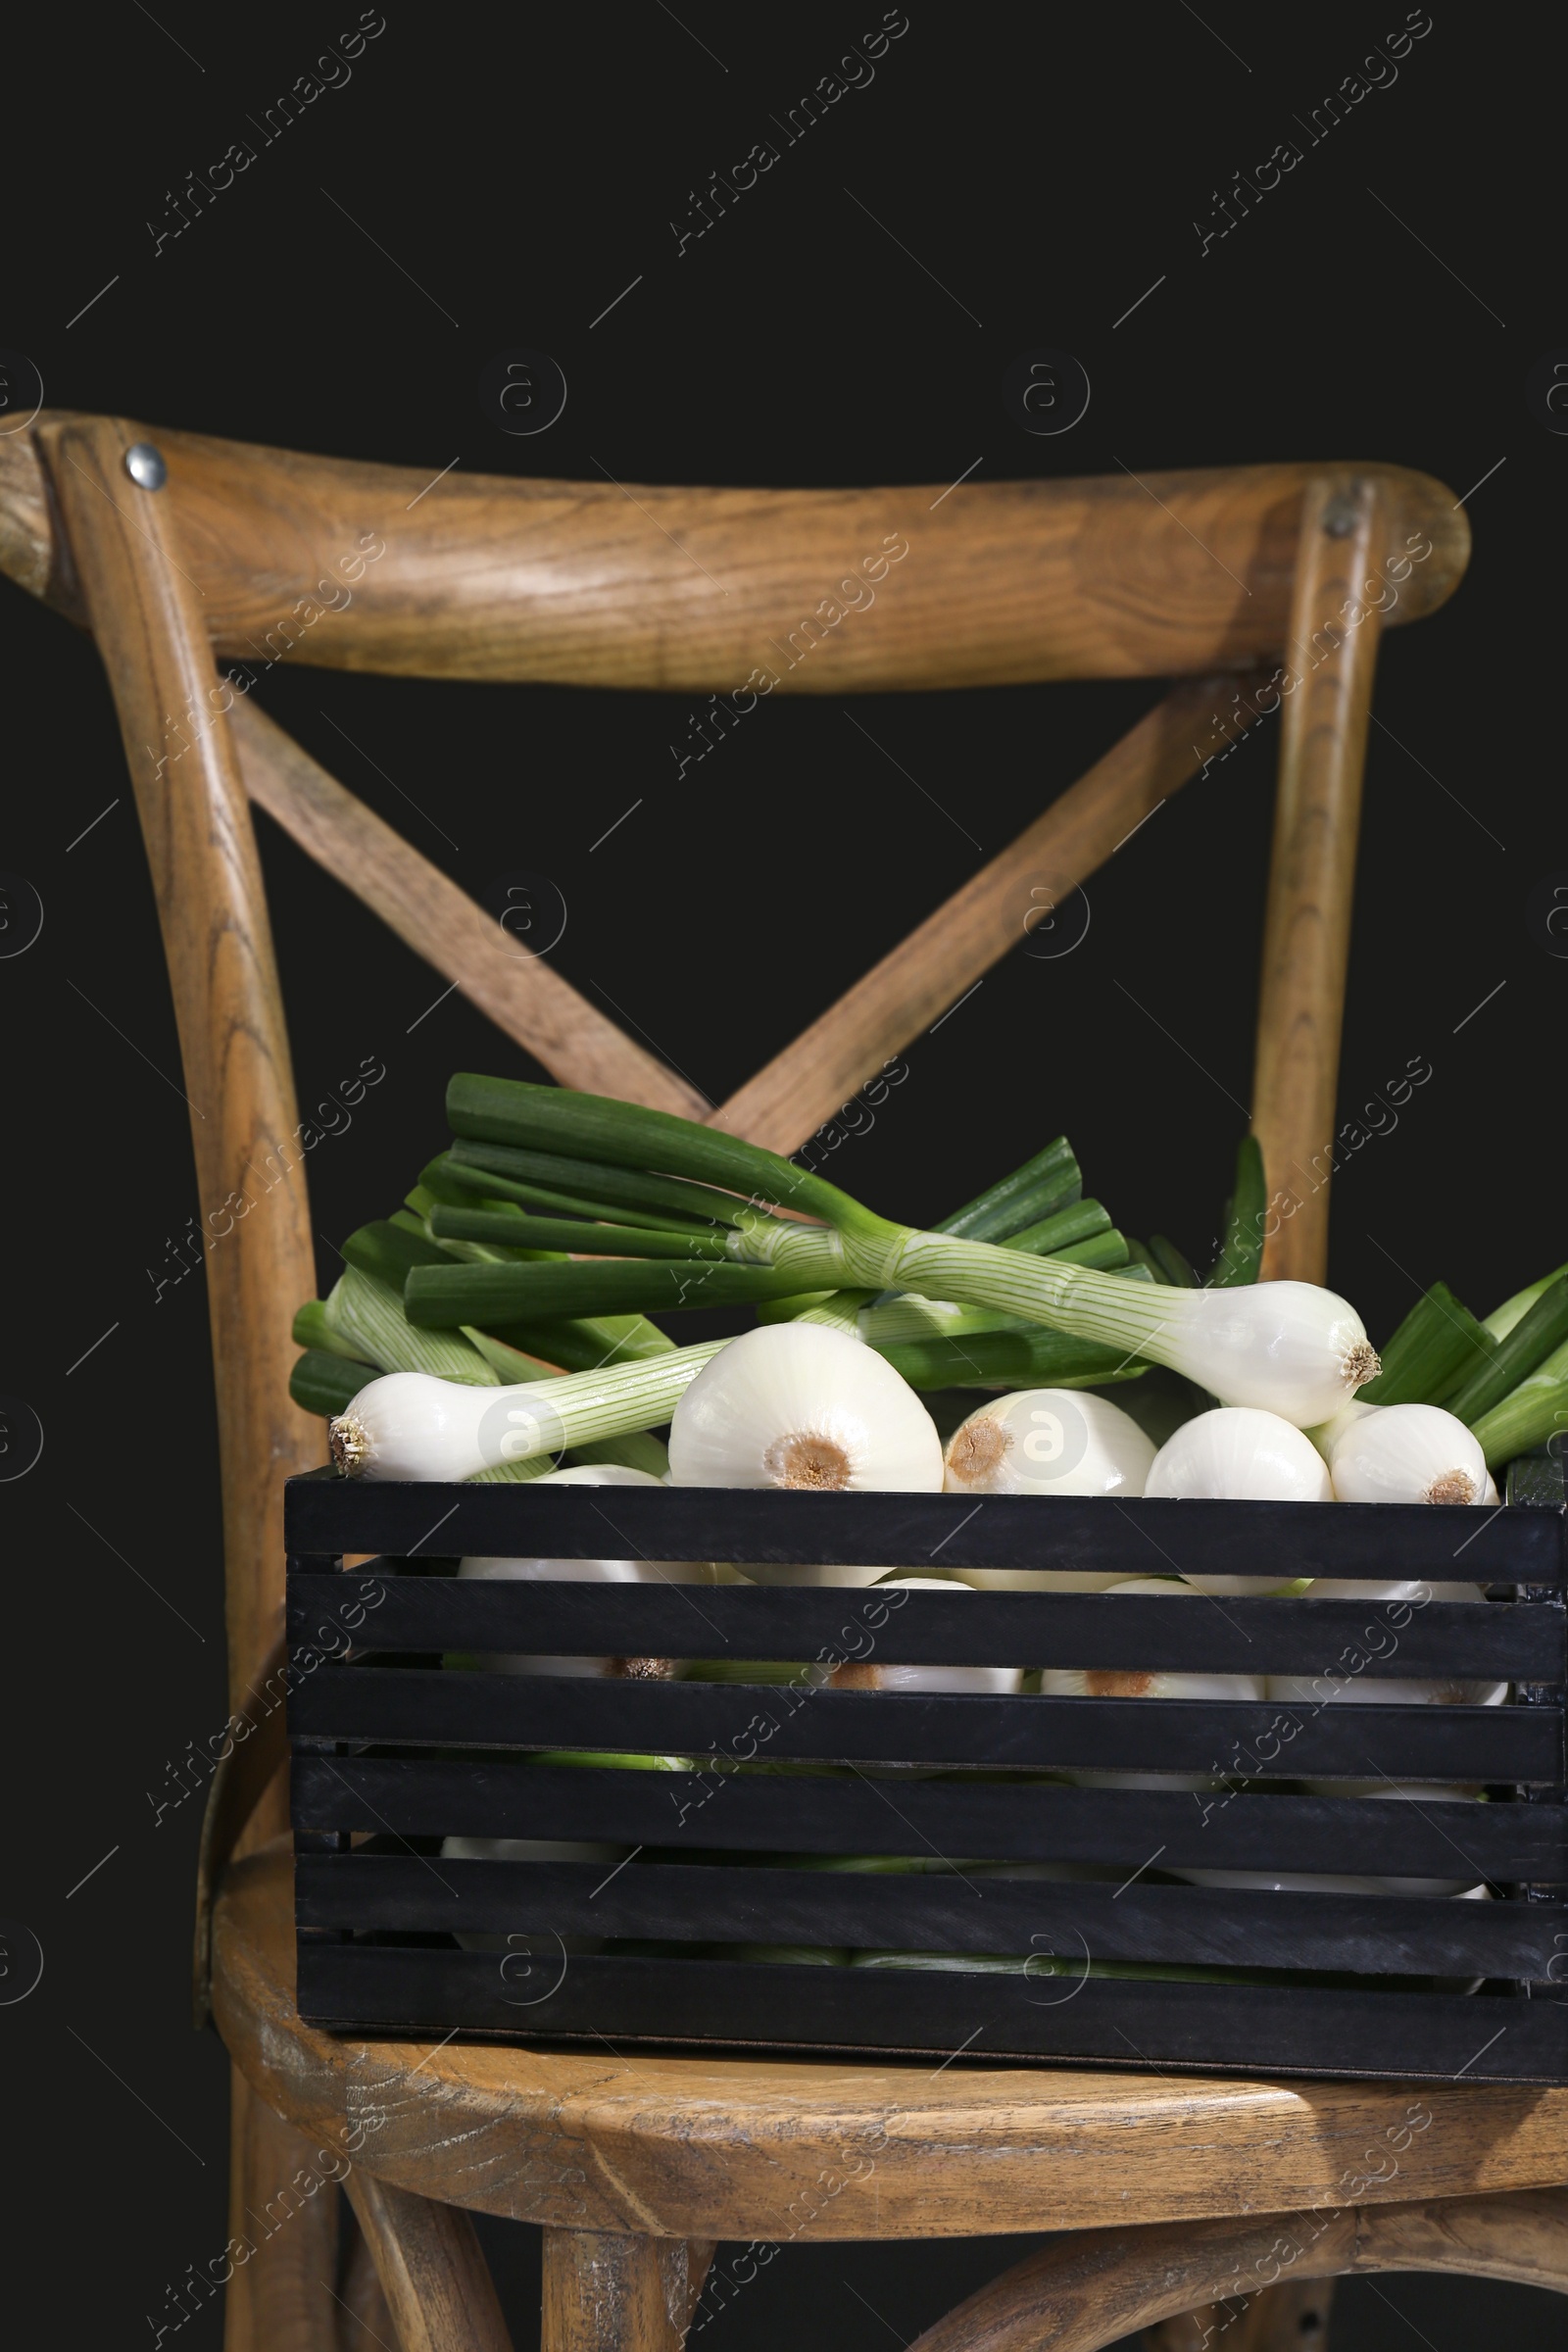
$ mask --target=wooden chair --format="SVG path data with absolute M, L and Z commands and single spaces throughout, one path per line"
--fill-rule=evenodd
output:
M 248 802 L 254 800 L 561 1081 L 712 1119 L 789 1152 L 1017 941 L 1029 917 L 1100 866 L 1146 815 L 1268 709 L 1284 709 L 1253 1104 L 1279 1218 L 1266 1271 L 1322 1278 L 1337 1058 L 1365 732 L 1379 631 L 1434 610 L 1463 572 L 1466 520 L 1442 484 L 1392 466 L 1276 466 L 1102 480 L 788 493 L 422 476 L 59 413 L 0 441 L 0 564 L 96 639 L 118 705 L 172 970 L 203 1205 L 226 1202 L 294 1131 L 298 1110 Z M 923 2352 L 1100 2346 L 1142 2325 L 1166 2346 L 1320 2344 L 1327 2279 L 1342 2272 L 1417 2267 L 1568 2286 L 1568 2091 L 971 2068 L 338 2041 L 303 2026 L 292 2008 L 292 1911 L 278 1711 L 220 1770 L 205 1828 L 197 1978 L 235 2062 L 227 2346 L 501 2345 L 507 2333 L 466 2208 L 543 2223 L 546 2352 L 674 2352 L 715 2243 L 1067 2231 L 920 2338 Z M 1179 682 L 1101 761 L 736 1096 L 715 1109 L 541 963 L 495 956 L 485 916 L 266 717 L 243 689 L 281 658 L 383 673 L 656 688 L 727 696 L 953 686 L 1150 674 Z M 320 1458 L 320 1431 L 288 1401 L 289 1307 L 316 1288 L 303 1165 L 207 1260 L 221 1450 L 231 1705 L 242 1714 L 275 1651 L 282 1610 L 282 1480 Z M 360 2226 L 344 2274 L 335 2267 L 339 2177 Z

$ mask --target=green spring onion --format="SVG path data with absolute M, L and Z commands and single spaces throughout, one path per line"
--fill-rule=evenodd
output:
M 508 1179 L 459 1165 L 448 1156 L 429 1164 L 421 1174 L 432 1182 L 424 1186 L 444 1205 L 497 1209 L 509 1206 L 577 1219 L 606 1219 L 625 1226 L 644 1227 L 654 1231 L 686 1230 L 696 1233 L 711 1231 L 713 1222 L 686 1222 L 667 1209 L 646 1212 L 625 1204 Z
M 1099 1200 L 1082 1200 L 1055 1213 L 997 1239 L 1001 1248 L 1040 1255 L 1057 1254 L 1072 1246 L 1111 1230 L 1112 1222 L 1109 1213 Z
M 997 1242 L 1069 1206 L 1081 1195 L 1081 1176 L 1076 1159 L 1065 1138 L 1057 1138 L 1034 1157 L 930 1229 L 938 1233 L 974 1241 Z
M 559 1319 L 526 1326 L 502 1326 L 487 1335 L 491 1341 L 570 1372 L 595 1371 L 612 1363 L 643 1361 L 674 1352 L 675 1343 L 655 1324 L 640 1314 Z M 481 1339 L 472 1326 L 463 1328 L 478 1347 Z
M 512 1249 L 535 1249 L 611 1257 L 682 1258 L 722 1258 L 726 1252 L 722 1228 L 692 1228 L 679 1232 L 594 1222 L 537 1217 L 520 1211 L 457 1208 L 437 1204 L 428 1215 L 428 1229 L 437 1242 L 460 1241 L 496 1244 Z
M 1443 1282 L 1434 1283 L 1405 1317 L 1382 1352 L 1382 1372 L 1357 1392 L 1357 1401 L 1386 1405 L 1407 1402 L 1437 1403 L 1450 1388 L 1469 1379 L 1488 1360 L 1494 1344 L 1486 1330 Z
M 1263 1222 L 1266 1205 L 1266 1187 L 1260 1147 L 1255 1136 L 1249 1134 L 1239 1144 L 1233 1194 L 1226 1209 L 1221 1250 L 1207 1280 L 1208 1287 L 1221 1288 L 1255 1283 L 1259 1277 L 1263 1241 Z
M 696 1223 L 735 1223 L 747 1208 L 729 1190 L 646 1173 L 633 1162 L 607 1163 L 508 1146 L 503 1140 L 476 1141 L 474 1129 L 460 1130 L 442 1164 L 453 1177 L 463 1168 L 507 1180 L 510 1184 L 553 1187 L 567 1194 L 585 1192 L 596 1200 L 645 1212 L 662 1210 Z
M 999 1308 L 1167 1365 L 1234 1402 L 1264 1407 L 1306 1427 L 1327 1419 L 1379 1368 L 1359 1319 L 1342 1298 L 1304 1283 L 1279 1282 L 1226 1294 L 1195 1288 L 1162 1290 L 1103 1272 L 893 1224 L 826 1181 L 739 1139 L 668 1114 L 557 1088 L 459 1074 L 448 1087 L 448 1116 L 461 1137 L 536 1149 L 547 1145 L 610 1163 L 747 1191 L 758 1204 L 775 1203 L 827 1221 L 823 1227 L 764 1220 L 742 1208 L 730 1246 L 736 1259 L 792 1276 L 773 1296 L 819 1287 L 899 1289 Z M 422 1289 L 463 1276 L 563 1274 L 564 1269 L 414 1269 L 407 1288 L 411 1313 Z
M 1148 1250 L 1157 1277 L 1173 1288 L 1196 1289 L 1200 1287 L 1197 1273 L 1185 1255 L 1169 1238 L 1159 1233 L 1150 1236 Z
M 1555 1350 L 1504 1399 L 1470 1427 L 1484 1450 L 1489 1469 L 1494 1470 L 1539 1446 L 1568 1426 L 1568 1343 Z
M 416 1330 L 408 1323 L 399 1289 L 350 1264 L 324 1303 L 326 1322 L 338 1341 L 383 1371 L 422 1372 L 474 1387 L 500 1386 L 498 1377 L 475 1348 L 456 1332 Z
M 335 1353 L 346 1360 L 358 1362 L 363 1360 L 363 1352 L 339 1336 L 329 1322 L 324 1301 L 314 1299 L 303 1303 L 295 1314 L 291 1335 L 295 1344 L 303 1348 Z
M 290 1371 L 289 1394 L 293 1401 L 306 1411 L 328 1419 L 344 1412 L 355 1396 L 376 1375 L 377 1367 L 362 1362 L 354 1362 L 338 1352 L 312 1348 L 301 1354 Z
M 1446 1399 L 1446 1409 L 1472 1428 L 1568 1341 L 1568 1276 L 1549 1284 L 1499 1343 L 1489 1360 L 1470 1374 L 1461 1387 Z
M 695 1262 L 684 1264 L 639 1259 L 529 1264 L 444 1264 L 413 1267 L 403 1290 L 409 1322 L 425 1329 L 452 1329 L 463 1325 L 546 1320 L 574 1312 L 656 1312 L 724 1306 L 788 1296 L 802 1287 L 792 1269 L 749 1262 Z
M 341 1253 L 349 1265 L 368 1276 L 400 1290 L 412 1269 L 451 1262 L 437 1245 L 423 1235 L 388 1220 L 378 1220 L 361 1227 L 345 1240 Z
M 1524 1288 L 1502 1303 L 1483 1319 L 1483 1328 L 1497 1342 L 1504 1340 L 1543 1294 L 1568 1272 L 1567 1263 Z
M 956 1337 L 937 1336 L 900 1341 L 870 1339 L 868 1343 L 917 1391 L 951 1387 L 1087 1388 L 1138 1379 L 1149 1367 L 1120 1350 L 1039 1326 L 1025 1330 L 977 1332 Z

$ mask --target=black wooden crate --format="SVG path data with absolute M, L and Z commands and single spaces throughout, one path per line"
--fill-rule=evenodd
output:
M 1563 1511 L 1002 1497 L 347 1482 L 318 1472 L 288 1485 L 290 1698 L 301 2016 L 340 2030 L 538 2039 L 586 2037 L 1376 2077 L 1568 2082 L 1568 1809 L 1565 1805 Z M 821 1688 L 823 1665 L 783 1685 L 443 1673 L 449 1650 L 684 1659 L 928 1662 L 1508 1680 L 1515 1692 L 1500 1708 L 938 1694 Z M 462 1553 L 1038 1570 L 1040 1593 L 455 1581 Z M 1060 1592 L 1053 1569 L 1147 1574 L 1193 1573 L 1474 1582 L 1493 1595 L 1481 1603 L 1232 1598 L 1178 1612 L 1163 1598 Z M 665 1950 L 763 1944 L 1066 1958 L 1075 1973 L 875 1970 Z M 1489 1883 L 1495 1900 L 1165 1884 L 1183 1868 L 1432 1877 Z M 638 1850 L 625 1864 L 443 1857 L 443 1836 L 607 1841 Z M 1295 1779 L 1485 1784 L 1491 1803 L 1382 1802 L 1289 1792 Z M 1216 1773 L 1228 1787 L 1198 1792 L 1083 1788 L 1002 1775 L 1076 1769 Z M 769 1856 L 902 1855 L 956 1857 L 959 1867 L 917 1876 L 767 1866 Z M 695 1760 L 675 1773 L 539 1764 L 529 1750 L 631 1750 Z M 1114 1865 L 1120 1884 L 966 1875 L 964 1861 Z M 1263 1983 L 1099 1976 L 1091 1963 L 1299 1973 Z M 838 1774 L 738 1770 L 753 1761 L 851 1766 Z

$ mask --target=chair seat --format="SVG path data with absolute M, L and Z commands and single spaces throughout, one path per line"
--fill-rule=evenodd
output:
M 1568 2089 L 1466 2084 L 1245 2081 L 1110 2071 L 807 2060 L 568 2047 L 341 2038 L 302 2023 L 295 2010 L 292 1853 L 282 1838 L 229 1867 L 214 1909 L 213 2007 L 227 2047 L 261 2096 L 321 2147 L 401 2187 L 474 2210 L 557 2227 L 711 2240 L 868 2239 L 1023 2232 L 1450 2196 L 1552 2184 L 1568 2179 Z

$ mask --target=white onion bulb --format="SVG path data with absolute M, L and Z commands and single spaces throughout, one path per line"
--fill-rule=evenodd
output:
M 835 1668 L 829 1680 L 837 1688 L 912 1691 L 1015 1694 L 1021 1688 L 1023 1668 L 928 1664 L 884 1664 L 868 1659 L 864 1661 L 848 1661 Z M 886 1588 L 916 1591 L 960 1592 L 971 1589 L 955 1578 L 922 1576 L 914 1573 L 895 1572 L 882 1579 Z
M 1485 1499 L 1489 1476 L 1483 1447 L 1458 1418 L 1431 1404 L 1405 1403 L 1373 1408 L 1342 1431 L 1331 1446 L 1329 1460 L 1335 1495 L 1340 1501 L 1472 1504 Z
M 1143 1494 L 1148 1473 L 1156 1448 L 1130 1415 L 1106 1400 L 1084 1392 L 1046 1388 L 1011 1393 L 982 1405 L 956 1430 L 946 1449 L 945 1488 L 948 1493 L 1138 1496 Z
M 1146 1496 L 1160 1497 L 1329 1501 L 1334 1495 L 1326 1461 L 1304 1433 L 1279 1416 L 1256 1408 L 1226 1406 L 1203 1412 L 1178 1428 L 1157 1454 L 1145 1482 Z M 1183 1570 L 1189 1584 L 1210 1595 L 1264 1594 L 1281 1590 L 1280 1578 L 1206 1574 Z
M 1151 1497 L 1330 1500 L 1333 1493 L 1326 1463 L 1303 1432 L 1275 1414 L 1251 1407 L 1222 1406 L 1200 1414 L 1177 1429 L 1157 1453 L 1146 1479 L 1144 1494 Z
M 1341 1437 L 1358 1420 L 1380 1409 L 1375 1403 L 1351 1397 L 1331 1419 L 1304 1432 L 1326 1461 L 1331 1460 L 1333 1449 Z
M 758 1327 L 733 1340 L 697 1374 L 673 1410 L 669 1442 L 671 1483 L 677 1486 L 938 1492 L 943 1480 L 942 1450 L 936 1428 L 919 1397 L 884 1358 L 857 1339 L 829 1327 L 792 1323 Z
M 413 1371 L 379 1375 L 357 1394 L 346 1410 L 328 1425 L 333 1460 L 345 1474 L 385 1481 L 455 1481 L 467 1479 L 487 1465 L 480 1431 L 499 1392 Z M 547 1450 L 555 1439 L 548 1439 L 537 1450 Z
M 977 1409 L 955 1433 L 947 1449 L 946 1490 L 951 1493 L 1010 1493 L 1139 1495 L 1155 1448 L 1131 1416 L 1107 1401 L 1085 1393 L 1044 1389 L 1012 1393 Z M 1066 1592 L 1101 1592 L 1124 1581 L 1120 1572 L 1060 1572 L 1044 1579 L 1026 1570 L 965 1569 L 957 1573 L 975 1590 Z
M 1085 1670 L 1047 1667 L 1040 1670 L 1040 1692 L 1044 1696 L 1139 1697 L 1256 1701 L 1264 1696 L 1262 1677 L 1249 1675 L 1213 1674 L 1187 1671 Z M 1214 1776 L 1180 1773 L 1076 1770 L 1069 1776 L 1078 1785 L 1102 1788 L 1201 1789 L 1223 1785 Z M 1178 1579 L 1152 1578 L 1122 1581 L 1108 1589 L 1129 1595 L 1202 1597 L 1194 1585 Z

